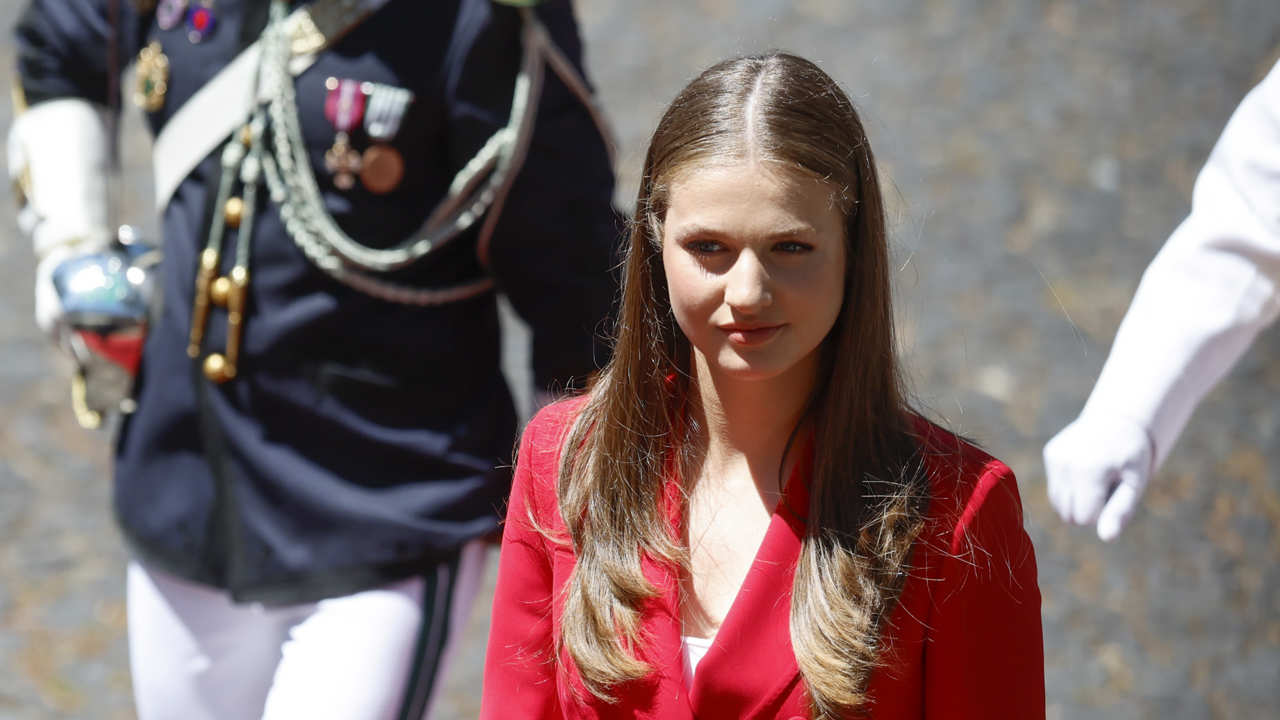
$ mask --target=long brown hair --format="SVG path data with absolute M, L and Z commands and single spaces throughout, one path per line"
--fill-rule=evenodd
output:
M 608 701 L 615 685 L 642 677 L 651 670 L 638 654 L 641 605 L 659 592 L 641 573 L 642 555 L 687 570 L 687 549 L 673 531 L 660 500 L 671 469 L 691 447 L 684 400 L 690 396 L 690 346 L 672 317 L 662 260 L 662 227 L 674 175 L 707 163 L 755 158 L 824 180 L 844 215 L 847 254 L 843 306 L 823 348 L 821 370 L 805 415 L 815 433 L 807 530 L 794 579 L 791 606 L 791 639 L 816 717 L 839 717 L 864 706 L 868 677 L 880 660 L 880 627 L 900 594 L 908 555 L 921 526 L 926 485 L 901 388 L 894 340 L 884 211 L 873 157 L 862 125 L 849 98 L 830 77 L 808 60 L 778 52 L 723 61 L 707 70 L 680 92 L 659 122 L 648 149 L 623 269 L 623 288 L 613 358 L 590 389 L 588 400 L 567 436 L 557 484 L 558 502 L 578 564 L 567 584 L 559 648 L 567 650 L 589 692 Z

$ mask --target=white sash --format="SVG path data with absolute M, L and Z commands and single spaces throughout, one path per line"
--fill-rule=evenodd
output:
M 255 104 L 269 98 L 251 96 L 261 59 L 260 40 L 249 46 L 182 105 L 161 130 L 153 145 L 153 164 L 156 211 L 162 213 L 176 188 L 192 170 L 248 118 Z M 357 25 L 370 14 L 385 5 L 388 0 L 319 0 L 309 6 L 297 9 L 286 18 L 286 30 L 291 38 L 293 56 L 290 62 L 292 76 L 299 75 L 314 63 L 319 52 Z

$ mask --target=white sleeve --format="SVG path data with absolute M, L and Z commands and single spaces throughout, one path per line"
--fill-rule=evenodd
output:
M 42 258 L 57 248 L 72 245 L 89 248 L 100 247 L 110 239 L 107 194 L 108 153 L 109 138 L 106 111 L 83 99 L 63 98 L 38 103 L 17 115 L 9 132 L 7 147 L 10 178 L 19 186 L 26 203 L 19 207 L 19 224 L 24 233 L 30 236 L 37 257 Z
M 1158 468 L 1169 453 L 1197 404 L 1245 352 L 1259 332 L 1276 318 L 1280 306 L 1280 62 L 1235 110 L 1195 183 L 1191 213 L 1175 231 L 1146 270 L 1082 416 L 1097 412 L 1133 419 L 1149 432 L 1155 448 L 1154 468 Z

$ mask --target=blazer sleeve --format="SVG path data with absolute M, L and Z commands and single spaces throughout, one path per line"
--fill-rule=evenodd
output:
M 604 339 L 617 284 L 613 275 L 621 224 L 612 207 L 614 176 L 605 142 L 586 105 L 546 66 L 530 145 L 509 192 L 489 212 L 499 211 L 487 244 L 482 234 L 480 252 L 502 291 L 532 332 L 532 370 L 536 389 L 562 390 L 571 385 L 582 387 L 584 379 L 608 358 Z M 464 3 L 460 23 L 464 54 L 448 81 L 451 132 L 457 140 L 452 146 L 470 151 L 507 122 L 512 98 L 512 83 L 521 60 L 521 21 L 515 9 L 485 1 Z M 551 38 L 583 77 L 582 46 L 569 0 L 551 0 L 538 5 L 537 13 Z M 471 157 L 453 158 L 462 163 Z
M 543 410 L 530 424 L 521 440 L 503 537 L 485 665 L 480 716 L 483 720 L 529 720 L 560 717 L 553 646 L 552 610 L 555 592 L 550 551 L 545 540 L 530 521 L 530 510 L 536 511 L 539 524 L 546 526 L 550 512 L 544 512 L 546 498 L 537 498 L 539 487 L 552 488 L 556 469 L 555 450 L 544 438 L 554 438 L 554 433 L 544 431 L 549 410 Z
M 1045 707 L 1041 610 L 1033 545 L 1022 527 L 1022 511 L 1016 481 L 1010 469 L 992 460 L 962 507 L 941 566 L 941 580 L 934 589 L 925 656 L 924 698 L 927 718 L 973 719 L 995 717 L 1044 718 Z
M 107 0 L 31 0 L 14 27 L 17 73 L 26 101 L 33 105 L 52 99 L 77 98 L 102 106 L 108 105 L 109 76 L 108 69 L 109 40 L 115 36 L 117 58 L 121 71 L 131 62 L 138 49 L 141 24 L 145 16 L 140 16 L 129 2 L 117 2 L 117 26 L 113 32 Z

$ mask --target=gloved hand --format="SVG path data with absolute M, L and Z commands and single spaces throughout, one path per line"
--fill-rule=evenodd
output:
M 1094 411 L 1083 414 L 1049 441 L 1043 451 L 1050 501 L 1064 521 L 1082 525 L 1096 522 L 1098 536 L 1106 542 L 1117 537 L 1134 512 L 1153 471 L 1154 445 L 1149 433 L 1140 425 L 1126 418 Z

